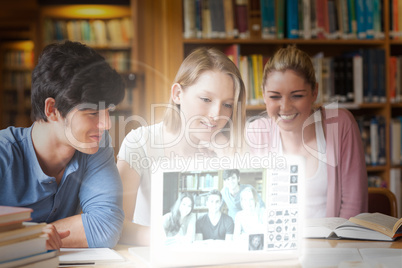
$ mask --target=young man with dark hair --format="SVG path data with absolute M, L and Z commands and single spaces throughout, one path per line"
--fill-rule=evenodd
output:
M 231 240 L 233 236 L 234 228 L 234 222 L 231 217 L 221 212 L 222 199 L 222 195 L 218 190 L 214 189 L 209 192 L 207 197 L 206 204 L 208 209 L 208 213 L 199 218 L 196 223 L 196 240 L 206 240 L 210 239 L 217 240 Z
M 240 194 L 242 190 L 248 187 L 254 188 L 253 186 L 246 184 L 240 184 L 240 171 L 237 169 L 228 169 L 223 171 L 222 177 L 224 181 L 224 186 L 221 191 L 222 197 L 224 202 L 225 202 L 228 209 L 228 214 L 234 221 L 237 212 L 242 210 L 240 200 L 241 202 Z M 259 204 L 260 207 L 265 207 L 265 203 L 264 203 L 261 198 L 258 194 Z
M 32 113 L 33 125 L 28 128 L 9 127 L 0 131 L 0 205 L 28 207 L 33 209 L 32 221 L 51 223 L 43 230 L 49 235 L 47 248 L 74 247 L 114 247 L 119 239 L 124 217 L 122 209 L 122 184 L 114 160 L 114 155 L 108 130 L 112 127 L 108 111 L 124 98 L 124 83 L 119 74 L 109 66 L 105 59 L 92 49 L 80 43 L 67 41 L 65 43 L 48 45 L 43 51 L 32 75 Z

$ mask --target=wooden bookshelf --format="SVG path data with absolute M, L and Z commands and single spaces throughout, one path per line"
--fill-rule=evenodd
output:
M 31 94 L 31 75 L 34 65 L 34 45 L 33 41 L 12 41 L 8 42 L 5 42 L 0 45 L 1 75 L 0 74 L 1 81 L 0 92 L 1 98 L 0 120 L 1 124 L 0 128 L 2 129 L 11 125 L 23 127 L 30 126 L 31 122 L 30 118 L 31 104 L 30 98 Z
M 136 4 L 134 0 L 130 6 L 118 5 L 60 5 L 42 6 L 40 9 L 39 22 L 40 36 L 38 46 L 40 50 L 50 43 L 59 42 L 66 40 L 77 41 L 85 44 L 97 50 L 116 71 L 120 73 L 126 84 L 126 92 L 124 100 L 116 107 L 115 111 L 111 112 L 112 127 L 109 132 L 112 137 L 115 155 L 117 155 L 121 143 L 127 133 L 132 129 L 138 127 L 139 123 L 132 121 L 127 121 L 126 119 L 137 112 L 135 108 L 134 101 L 137 97 L 139 89 L 142 87 L 143 76 L 137 63 L 138 51 L 137 40 L 138 36 L 137 29 L 138 25 Z
M 402 114 L 402 108 L 400 103 L 391 104 L 389 98 L 389 56 L 394 55 L 402 55 L 402 49 L 400 49 L 401 40 L 395 40 L 391 37 L 390 22 L 390 1 L 382 1 L 383 38 L 377 39 L 300 39 L 263 39 L 260 32 L 253 32 L 253 25 L 259 22 L 258 18 L 261 14 L 255 7 L 255 1 L 248 0 L 248 7 L 254 6 L 248 17 L 250 37 L 245 39 L 233 38 L 224 39 L 184 38 L 184 13 L 182 0 L 165 1 L 161 0 L 154 0 L 142 5 L 148 11 L 147 16 L 157 18 L 153 21 L 144 21 L 144 31 L 152 34 L 144 44 L 148 47 L 146 54 L 165 52 L 158 59 L 157 64 L 154 59 L 144 58 L 147 64 L 164 74 L 166 81 L 152 81 L 152 88 L 146 87 L 148 97 L 144 99 L 147 105 L 160 101 L 160 97 L 167 101 L 170 87 L 169 82 L 173 81 L 175 74 L 184 58 L 194 49 L 201 46 L 216 47 L 223 50 L 229 46 L 235 44 L 239 45 L 242 54 L 247 55 L 258 53 L 270 56 L 279 48 L 291 44 L 295 44 L 312 56 L 322 51 L 329 57 L 339 56 L 346 52 L 362 49 L 381 48 L 385 53 L 385 77 L 386 101 L 382 103 L 340 104 L 340 106 L 349 109 L 355 116 L 364 115 L 381 115 L 385 117 L 385 124 L 386 164 L 379 166 L 367 166 L 368 175 L 380 176 L 389 186 L 390 178 L 390 169 L 395 166 L 390 164 L 390 133 L 389 129 L 391 118 Z M 247 105 L 247 113 L 254 115 L 264 111 L 264 104 L 257 105 Z M 152 48 L 150 40 L 160 40 Z M 153 97 L 155 91 L 159 93 L 159 97 Z M 158 25 L 162 31 L 154 30 Z M 169 30 L 168 36 L 162 30 Z M 150 74 L 149 79 L 155 75 Z
M 38 5 L 36 0 L 16 0 L 14 1 L 5 1 L 2 5 L 0 12 L 0 109 L 0 129 L 13 125 L 26 127 L 31 125 L 30 114 L 30 80 L 29 75 L 36 61 L 35 54 L 36 42 Z M 17 58 L 26 56 L 30 60 L 24 61 Z

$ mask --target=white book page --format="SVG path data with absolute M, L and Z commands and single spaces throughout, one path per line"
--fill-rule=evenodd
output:
M 113 249 L 105 248 L 61 248 L 59 257 L 60 265 L 73 264 L 79 265 L 92 264 L 92 265 L 100 263 L 111 262 L 118 262 L 125 261 L 124 257 L 123 257 Z

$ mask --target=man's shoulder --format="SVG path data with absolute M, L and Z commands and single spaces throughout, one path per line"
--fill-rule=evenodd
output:
M 240 191 L 244 190 L 246 188 L 253 188 L 255 187 L 249 184 L 240 184 Z
M 208 214 L 207 213 L 203 215 L 198 218 L 197 221 L 198 223 L 203 222 L 208 218 Z
M 27 142 L 29 137 L 30 131 L 31 128 L 26 128 L 8 127 L 8 128 L 1 130 L 0 131 L 0 150 L 15 150 L 22 147 L 21 144 Z
M 221 216 L 221 220 L 225 222 L 233 222 L 232 216 L 231 218 L 229 215 L 228 215 L 224 213 L 222 213 Z

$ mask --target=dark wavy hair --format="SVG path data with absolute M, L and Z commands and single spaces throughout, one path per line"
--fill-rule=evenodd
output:
M 78 42 L 65 41 L 64 43 L 56 43 L 46 46 L 42 52 L 38 62 L 32 73 L 32 91 L 31 95 L 32 109 L 31 117 L 33 121 L 41 120 L 48 121 L 44 111 L 45 105 L 45 101 L 48 97 L 55 99 L 55 107 L 64 118 L 72 108 L 80 104 L 86 103 L 98 105 L 102 102 L 105 104 L 104 108 L 108 108 L 111 105 L 116 105 L 123 100 L 125 92 L 125 87 L 124 82 L 120 75 L 113 69 L 109 65 L 104 58 L 93 49 L 85 45 Z
M 223 180 L 225 180 L 232 176 L 234 174 L 236 174 L 238 179 L 239 177 L 240 179 L 240 171 L 237 169 L 228 169 L 223 171 L 222 176 Z
M 181 216 L 180 209 L 179 210 L 182 201 L 185 197 L 190 198 L 191 202 L 192 202 L 192 206 L 191 210 L 189 214 L 190 215 L 194 208 L 194 201 L 192 193 L 184 192 L 179 193 L 179 194 L 178 198 L 172 207 L 171 212 L 171 216 L 169 220 L 169 222 L 165 230 L 167 234 L 169 233 L 173 235 L 177 234 L 179 231 L 181 226 L 180 221 Z

